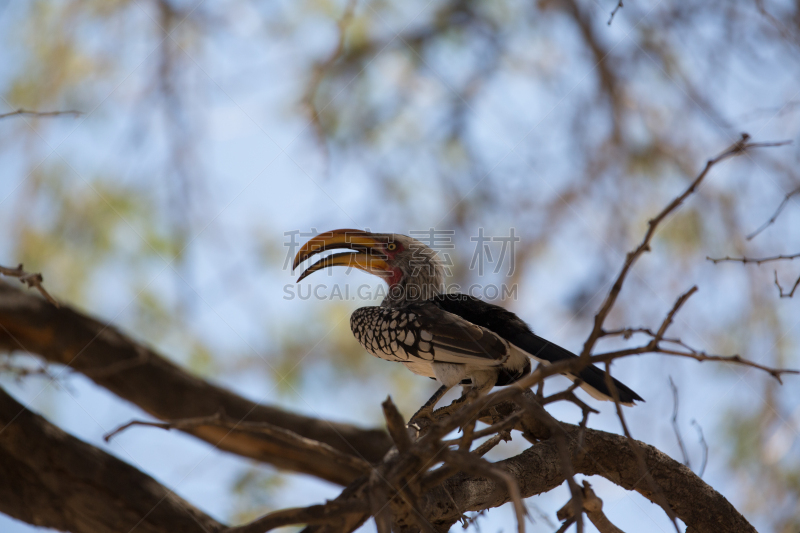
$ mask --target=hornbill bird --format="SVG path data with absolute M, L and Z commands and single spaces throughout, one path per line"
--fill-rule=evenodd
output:
M 301 247 L 294 260 L 293 269 L 306 259 L 327 250 L 346 249 L 351 251 L 326 256 L 305 270 L 299 278 L 299 282 L 314 272 L 333 266 L 354 267 L 383 278 L 390 287 L 380 306 L 361 307 L 351 315 L 351 329 L 358 342 L 371 354 L 382 359 L 401 363 L 416 374 L 438 380 L 442 385 L 411 420 L 430 416 L 436 404 L 447 391 L 459 384 L 469 386 L 480 394 L 497 385 L 510 385 L 531 372 L 531 359 L 546 364 L 577 357 L 573 353 L 534 334 L 527 324 L 513 313 L 501 307 L 484 302 L 469 295 L 444 292 L 444 269 L 434 250 L 419 241 L 404 235 L 372 233 L 354 229 L 341 229 L 319 234 Z M 604 371 L 590 364 L 575 375 L 565 374 L 569 379 L 582 381 L 580 386 L 596 399 L 614 400 L 606 385 Z M 622 383 L 614 379 L 620 403 L 631 406 L 636 401 L 644 401 L 639 395 Z M 460 401 L 466 399 L 466 391 Z

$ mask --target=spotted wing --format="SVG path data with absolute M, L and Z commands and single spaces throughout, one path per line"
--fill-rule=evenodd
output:
M 487 329 L 448 312 L 429 302 L 425 302 L 398 309 L 375 307 L 365 307 L 354 312 L 351 318 L 351 328 L 358 341 L 372 354 L 386 360 L 405 362 L 422 359 L 427 361 L 490 366 L 502 365 L 509 357 L 509 344 L 499 336 Z

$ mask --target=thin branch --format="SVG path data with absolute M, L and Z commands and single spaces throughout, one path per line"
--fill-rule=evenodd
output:
M 792 197 L 797 194 L 800 194 L 800 187 L 799 187 L 788 193 L 787 193 L 774 213 L 769 220 L 756 230 L 752 233 L 746 236 L 747 241 L 751 240 L 775 222 L 777 218 Z
M 11 112 L 0 114 L 0 119 L 2 119 L 14 116 L 22 116 L 24 115 L 40 117 L 51 117 L 56 116 L 71 115 L 76 117 L 82 115 L 82 111 L 73 110 L 61 111 L 48 111 L 46 112 L 27 110 L 21 108 Z
M 501 434 L 496 434 L 473 450 L 471 453 L 480 457 L 482 457 L 501 442 L 501 441 L 508 440 L 508 436 Z
M 222 427 L 234 431 L 268 436 L 279 441 L 285 446 L 298 451 L 312 452 L 336 462 L 346 468 L 364 474 L 371 470 L 370 464 L 361 458 L 341 452 L 327 444 L 301 436 L 291 431 L 266 422 L 248 422 L 232 419 L 226 416 L 221 411 L 215 415 L 211 416 L 159 422 L 133 420 L 108 433 L 103 437 L 106 442 L 118 434 L 134 426 L 154 427 L 166 430 L 175 429 L 185 431 L 204 426 Z
M 686 302 L 698 289 L 695 285 L 679 297 L 660 325 L 658 331 L 654 332 L 648 328 L 641 328 L 611 331 L 600 330 L 596 337 L 633 334 L 635 332 L 647 334 L 653 338 L 647 345 L 636 348 L 621 350 L 588 357 L 588 360 L 582 356 L 578 358 L 565 360 L 545 366 L 539 365 L 535 371 L 506 389 L 489 394 L 482 399 L 483 405 L 494 404 L 510 399 L 521 391 L 539 385 L 538 396 L 542 394 L 542 383 L 549 376 L 568 371 L 576 373 L 591 363 L 608 363 L 614 359 L 630 355 L 649 353 L 662 353 L 674 355 L 685 354 L 674 350 L 668 350 L 661 347 L 659 343 L 664 342 L 675 344 L 686 349 L 685 356 L 700 360 L 709 359 L 722 356 L 709 356 L 704 353 L 693 349 L 678 339 L 668 339 L 664 336 L 667 330 L 672 323 L 676 314 Z M 796 371 L 771 369 L 744 360 L 737 356 L 720 359 L 756 367 L 768 372 L 780 381 L 780 373 L 796 373 Z M 583 405 L 578 404 L 584 411 L 584 416 L 587 416 Z
M 355 499 L 344 501 L 330 501 L 325 504 L 313 505 L 308 507 L 284 509 L 270 513 L 247 524 L 226 529 L 224 533 L 263 533 L 279 527 L 297 524 L 328 524 L 343 515 L 368 512 L 369 508 L 366 503 Z
M 472 419 L 462 429 L 462 437 L 455 443 L 458 445 L 458 449 L 462 451 L 469 451 L 476 437 L 475 434 L 475 427 L 478 419 Z M 445 445 L 447 444 L 443 443 L 441 444 Z M 493 432 L 488 434 L 493 434 Z
M 702 428 L 698 422 L 693 419 L 691 423 L 695 426 L 698 432 L 701 445 L 703 449 L 703 456 L 702 463 L 700 469 L 698 473 L 698 477 L 702 478 L 705 469 L 707 464 L 709 447 L 705 440 Z
M 484 429 L 472 433 L 469 440 L 471 442 L 480 438 L 503 432 L 514 427 L 522 416 L 522 412 L 516 412 L 505 419 Z M 442 441 L 442 445 L 448 446 L 453 445 L 459 445 L 464 442 L 462 438 L 445 441 Z
M 566 520 L 556 532 L 557 533 L 565 533 L 570 526 L 577 521 L 576 520 L 576 519 L 573 515 Z M 570 501 L 565 505 L 567 506 L 572 505 L 572 499 L 570 499 Z
M 781 374 L 798 374 L 800 371 L 787 369 L 777 369 L 758 364 L 745 359 L 738 355 L 728 356 L 709 355 L 704 352 L 693 349 L 685 343 L 678 339 L 665 339 L 664 336 L 674 317 L 690 296 L 698 290 L 695 285 L 679 297 L 673 307 L 667 315 L 656 333 L 642 327 L 635 330 L 620 330 L 613 332 L 601 332 L 601 336 L 612 334 L 624 334 L 628 331 L 632 331 L 649 334 L 653 338 L 647 345 L 636 348 L 626 349 L 590 356 L 590 363 L 608 363 L 618 358 L 634 354 L 657 353 L 686 357 L 701 361 L 717 361 L 738 364 L 759 369 L 768 373 L 781 383 Z M 668 342 L 683 347 L 685 351 L 662 348 L 661 342 Z
M 800 374 L 800 371 L 791 369 L 784 369 L 768 367 L 745 359 L 738 355 L 727 356 L 715 355 L 710 355 L 701 351 L 680 351 L 667 349 L 659 347 L 652 348 L 648 345 L 642 347 L 603 353 L 591 357 L 590 361 L 593 363 L 605 363 L 623 357 L 630 355 L 650 353 L 657 353 L 690 358 L 699 361 L 715 361 L 742 365 L 758 369 L 768 373 L 782 384 L 781 375 L 786 374 Z
M 672 323 L 676 314 L 685 303 L 698 289 L 696 285 L 695 285 L 677 299 L 673 307 L 664 319 L 655 336 L 651 342 L 658 344 L 664 337 L 667 330 Z
M 679 445 L 680 450 L 682 454 L 684 465 L 691 469 L 689 458 L 682 438 L 677 420 L 679 405 L 679 401 L 678 390 L 671 376 L 669 376 L 669 381 L 673 396 L 673 412 L 671 421 L 675 435 Z
M 20 282 L 27 284 L 29 288 L 35 287 L 42 295 L 45 299 L 58 308 L 60 303 L 46 291 L 42 285 L 43 277 L 40 273 L 28 273 L 23 270 L 23 266 L 21 263 L 14 269 L 7 267 L 0 266 L 0 274 L 19 278 Z
M 706 259 L 716 264 L 722 262 L 740 262 L 744 264 L 751 264 L 760 265 L 767 262 L 786 260 L 793 260 L 800 257 L 800 253 L 796 254 L 790 255 L 780 255 L 762 258 L 751 258 L 743 257 L 735 258 L 727 256 L 723 258 L 712 258 L 707 256 Z
M 627 254 L 626 259 L 621 270 L 600 309 L 595 316 L 593 329 L 586 341 L 580 354 L 582 359 L 587 362 L 592 349 L 602 334 L 604 322 L 614 305 L 630 270 L 638 259 L 646 252 L 650 251 L 650 243 L 660 223 L 683 203 L 698 187 L 714 165 L 730 157 L 741 154 L 753 148 L 783 146 L 791 142 L 749 143 L 749 134 L 742 134 L 742 138 L 729 148 L 707 162 L 704 168 L 684 192 L 675 198 L 658 214 L 648 222 L 648 228 L 642 241 L 637 248 Z
M 601 336 L 606 337 L 620 336 L 627 340 L 636 334 L 644 334 L 654 339 L 658 335 L 650 328 L 638 327 L 636 328 L 624 328 L 616 330 L 604 330 Z M 661 337 L 660 342 L 671 343 L 690 349 L 684 342 L 677 338 Z
M 622 8 L 623 8 L 623 0 L 618 0 L 618 2 L 614 9 L 611 11 L 609 21 L 608 19 L 607 25 L 611 25 L 614 18 L 618 11 Z
M 800 284 L 800 277 L 799 275 L 792 288 L 790 292 L 784 292 L 784 290 L 780 284 L 778 278 L 777 271 L 775 271 L 775 284 L 779 290 L 779 294 L 780 298 L 792 298 L 796 290 Z

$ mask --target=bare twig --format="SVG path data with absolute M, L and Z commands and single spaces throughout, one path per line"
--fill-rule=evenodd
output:
M 767 262 L 786 260 L 793 260 L 800 257 L 800 253 L 796 254 L 790 255 L 782 255 L 760 258 L 753 258 L 741 257 L 735 258 L 727 256 L 723 258 L 716 258 L 706 257 L 706 259 L 716 264 L 722 262 L 740 262 L 744 264 L 751 264 L 760 265 Z
M 673 412 L 671 422 L 682 454 L 684 466 L 691 468 L 689 458 L 682 438 L 677 420 L 679 405 L 679 401 L 678 390 L 670 375 L 669 381 L 673 396 Z
M 743 264 L 751 264 L 760 265 L 763 263 L 777 261 L 787 260 L 791 261 L 797 258 L 800 258 L 800 253 L 796 254 L 786 255 L 780 255 L 761 258 L 749 258 L 745 257 L 733 258 L 727 256 L 723 258 L 715 258 L 707 257 L 706 259 L 711 261 L 715 264 L 726 261 L 735 262 L 740 262 Z M 775 284 L 779 290 L 779 296 L 782 298 L 792 298 L 795 291 L 800 284 L 800 275 L 796 280 L 792 288 L 789 292 L 785 292 L 779 282 L 777 272 L 775 270 Z
M 574 516 L 567 518 L 567 519 L 556 532 L 557 533 L 565 533 L 570 526 L 574 523 L 576 522 L 576 518 Z M 572 499 L 570 499 L 570 501 L 564 507 L 572 505 Z
M 784 374 L 800 374 L 800 371 L 791 369 L 784 369 L 768 367 L 745 359 L 738 355 L 727 356 L 715 355 L 710 355 L 704 352 L 691 350 L 684 351 L 680 351 L 656 347 L 651 348 L 649 345 L 642 347 L 620 350 L 612 352 L 602 353 L 591 357 L 590 361 L 593 363 L 604 363 L 612 360 L 631 355 L 649 353 L 657 353 L 690 358 L 699 361 L 715 361 L 742 365 L 758 369 L 768 373 L 782 384 L 781 376 Z
M 607 25 L 611 25 L 614 18 L 618 11 L 622 8 L 623 8 L 623 0 L 618 0 L 618 2 L 614 9 L 611 11 L 609 20 L 608 21 Z
M 618 358 L 636 354 L 651 353 L 658 353 L 691 358 L 700 361 L 717 361 L 738 364 L 759 369 L 768 373 L 781 383 L 781 374 L 799 374 L 797 370 L 770 368 L 745 359 L 738 355 L 726 356 L 710 355 L 692 348 L 685 343 L 678 339 L 666 339 L 664 336 L 674 317 L 690 296 L 698 290 L 696 285 L 679 297 L 673 307 L 667 315 L 656 333 L 649 329 L 641 328 L 608 332 L 601 332 L 601 336 L 608 335 L 625 335 L 628 331 L 648 334 L 653 338 L 647 345 L 636 348 L 626 349 L 590 356 L 590 363 L 608 363 Z M 685 351 L 663 348 L 660 342 L 668 342 L 682 347 Z
M 16 269 L 0 266 L 0 274 L 19 278 L 20 282 L 27 284 L 29 288 L 35 287 L 42 295 L 48 301 L 55 306 L 59 308 L 59 302 L 46 291 L 42 285 L 43 277 L 40 273 L 28 273 L 23 270 L 23 266 L 20 262 Z
M 614 305 L 630 270 L 637 260 L 646 252 L 650 251 L 650 243 L 660 223 L 683 203 L 695 191 L 714 165 L 730 157 L 741 154 L 753 148 L 781 146 L 790 142 L 749 143 L 749 134 L 742 134 L 742 138 L 726 150 L 708 161 L 703 169 L 685 191 L 672 200 L 664 209 L 648 222 L 648 228 L 643 239 L 637 248 L 627 254 L 626 259 L 618 276 L 595 317 L 592 331 L 584 344 L 580 357 L 587 363 L 590 354 L 595 344 L 602 334 L 604 322 Z
M 624 328 L 616 330 L 604 330 L 600 336 L 606 337 L 613 336 L 620 336 L 627 340 L 631 338 L 635 334 L 639 333 L 643 333 L 654 337 L 655 333 L 649 328 L 640 327 L 636 328 Z
M 501 442 L 501 441 L 505 440 L 509 440 L 507 436 L 502 434 L 497 434 L 492 437 L 488 439 L 472 451 L 473 454 L 482 457 Z
M 751 240 L 775 222 L 777 218 L 792 197 L 797 194 L 800 194 L 800 186 L 792 191 L 786 194 L 776 210 L 773 214 L 769 220 L 752 233 L 746 236 L 747 241 Z
M 284 445 L 300 451 L 311 451 L 336 461 L 343 466 L 361 473 L 368 473 L 372 468 L 367 461 L 353 455 L 343 453 L 324 443 L 301 436 L 293 432 L 266 422 L 248 422 L 231 419 L 219 411 L 217 414 L 210 416 L 160 422 L 133 420 L 104 435 L 104 439 L 107 443 L 111 438 L 133 426 L 153 427 L 167 430 L 176 429 L 184 431 L 202 426 L 213 426 L 226 428 L 232 431 L 238 431 L 248 433 L 266 435 L 279 441 Z
M 702 428 L 698 422 L 693 419 L 691 423 L 695 426 L 698 432 L 701 445 L 703 449 L 703 457 L 701 466 L 697 474 L 701 479 L 707 464 L 709 447 L 704 437 L 703 433 Z
M 83 114 L 83 112 L 75 110 L 59 111 L 48 111 L 46 112 L 27 110 L 21 108 L 11 112 L 0 114 L 0 119 L 2 119 L 14 116 L 21 116 L 26 115 L 40 117 L 47 117 L 67 115 L 79 116 Z
M 673 307 L 665 318 L 655 336 L 651 342 L 658 344 L 664 337 L 666 331 L 672 323 L 675 315 L 690 297 L 698 290 L 697 286 L 693 286 L 686 292 L 679 297 Z
M 514 427 L 523 414 L 518 412 L 497 423 L 476 432 L 471 432 L 469 441 L 471 442 L 480 438 L 500 433 L 510 429 Z M 460 445 L 464 442 L 463 438 L 446 441 L 442 441 L 442 445 Z M 467 432 L 465 427 L 465 434 Z
M 779 290 L 779 296 L 782 298 L 792 298 L 794 293 L 800 284 L 800 277 L 799 275 L 792 288 L 789 292 L 784 292 L 784 290 L 780 284 L 778 278 L 777 271 L 775 271 L 775 284 Z
M 476 419 L 472 419 L 463 427 L 462 432 L 462 437 L 457 442 L 459 450 L 464 451 L 469 451 L 473 442 L 475 439 L 475 428 L 477 421 Z M 444 443 L 441 444 L 445 445 Z
M 279 527 L 297 524 L 320 524 L 325 523 L 329 524 L 343 515 L 368 512 L 368 503 L 353 499 L 345 501 L 330 501 L 325 504 L 313 505 L 308 507 L 284 509 L 270 513 L 247 524 L 226 529 L 224 533 L 263 533 Z

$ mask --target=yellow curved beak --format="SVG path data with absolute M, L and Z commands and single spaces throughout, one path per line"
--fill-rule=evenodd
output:
M 328 267 L 337 266 L 353 267 L 378 276 L 384 276 L 392 272 L 386 260 L 386 256 L 378 249 L 378 245 L 383 244 L 388 240 L 384 237 L 355 229 L 340 229 L 319 234 L 311 239 L 300 248 L 293 262 L 293 271 L 303 261 L 312 256 L 331 249 L 349 249 L 354 251 L 331 255 L 322 259 L 304 271 L 297 280 L 298 283 L 314 272 Z

